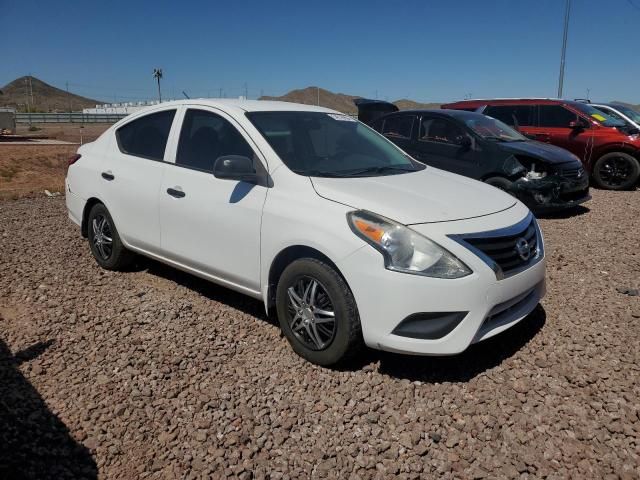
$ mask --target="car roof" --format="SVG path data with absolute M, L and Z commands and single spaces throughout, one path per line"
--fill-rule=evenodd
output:
M 497 98 L 493 99 L 474 99 L 451 102 L 443 105 L 443 107 L 452 106 L 466 106 L 471 107 L 473 106 L 478 107 L 486 105 L 509 105 L 532 104 L 551 104 L 549 105 L 557 104 L 572 105 L 582 103 L 577 101 L 552 98 Z
M 165 107 L 186 105 L 187 106 L 198 105 L 216 107 L 225 110 L 230 108 L 241 110 L 247 112 L 270 111 L 297 111 L 341 113 L 330 109 L 319 106 L 280 101 L 262 100 L 220 99 L 199 98 L 187 99 L 164 102 L 153 107 L 161 106 Z
M 414 114 L 418 115 L 428 113 L 426 114 L 451 117 L 458 118 L 479 116 L 484 116 L 483 114 L 475 112 L 471 112 L 462 110 L 448 109 L 410 109 L 389 113 L 383 117 L 392 116 L 407 114 Z

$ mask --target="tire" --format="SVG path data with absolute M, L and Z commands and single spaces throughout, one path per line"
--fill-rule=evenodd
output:
M 633 188 L 640 177 L 640 164 L 637 159 L 627 153 L 619 152 L 614 152 L 603 155 L 595 162 L 592 173 L 592 178 L 596 186 L 603 189 L 612 190 L 627 190 Z
M 502 177 L 491 177 L 484 180 L 484 182 L 501 190 L 505 191 L 507 193 L 511 194 L 512 182 L 506 178 Z
M 281 329 L 296 353 L 312 363 L 322 366 L 332 366 L 347 362 L 357 356 L 363 347 L 361 325 L 355 300 L 348 286 L 340 275 L 332 268 L 321 261 L 311 258 L 303 258 L 293 262 L 285 268 L 278 282 L 276 293 L 276 306 Z M 333 312 L 334 316 L 332 321 L 328 312 Z
M 112 218 L 107 209 L 104 205 L 99 203 L 93 206 L 89 213 L 87 223 L 88 240 L 91 251 L 96 261 L 103 269 L 116 271 L 123 270 L 133 262 L 134 254 L 125 248 L 120 238 Z

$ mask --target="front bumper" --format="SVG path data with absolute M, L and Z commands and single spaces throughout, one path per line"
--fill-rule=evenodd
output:
M 493 269 L 468 249 L 448 237 L 450 233 L 466 234 L 479 231 L 484 224 L 484 231 L 502 227 L 506 224 L 498 221 L 495 227 L 490 226 L 497 218 L 513 217 L 513 212 L 464 221 L 446 222 L 448 232 L 441 231 L 443 224 L 417 225 L 410 227 L 431 238 L 453 253 L 473 270 L 472 275 L 454 280 L 446 280 L 393 272 L 385 269 L 382 256 L 367 244 L 337 265 L 345 276 L 356 300 L 360 315 L 365 343 L 372 348 L 403 353 L 427 355 L 450 355 L 460 353 L 473 343 L 486 339 L 511 327 L 527 316 L 537 305 L 545 293 L 545 261 L 544 256 L 529 268 L 499 281 Z M 394 334 L 393 330 L 407 318 L 415 314 L 436 312 L 467 312 L 451 331 L 440 338 L 415 338 Z M 512 209 L 519 210 L 521 216 L 515 221 L 509 220 L 514 224 L 526 215 L 526 209 L 520 204 Z
M 531 209 L 536 213 L 555 211 L 572 208 L 581 204 L 591 199 L 589 192 L 589 177 L 586 172 L 579 178 L 568 178 L 557 175 L 552 175 L 539 180 L 530 180 L 520 179 L 513 182 L 511 192 Z

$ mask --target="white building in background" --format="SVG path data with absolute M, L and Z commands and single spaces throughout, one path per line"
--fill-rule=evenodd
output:
M 93 108 L 87 108 L 83 109 L 83 114 L 118 114 L 125 115 L 133 113 L 145 107 L 159 104 L 159 101 L 141 101 L 137 102 L 133 102 L 113 103 L 97 105 Z M 245 96 L 239 96 L 238 100 L 245 100 Z M 168 99 L 165 101 L 171 101 L 175 99 Z
M 93 108 L 87 108 L 83 109 L 83 114 L 131 114 L 145 107 L 159 104 L 159 101 L 142 101 L 138 102 L 130 102 L 116 103 L 97 105 Z

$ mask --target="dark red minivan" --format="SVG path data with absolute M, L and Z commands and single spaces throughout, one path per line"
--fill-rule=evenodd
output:
M 602 188 L 614 190 L 622 190 L 632 188 L 637 184 L 640 177 L 640 132 L 613 118 L 585 103 L 553 99 L 495 99 L 491 100 L 468 100 L 442 105 L 442 109 L 453 109 L 479 112 L 497 119 L 515 128 L 533 139 L 565 148 L 579 157 L 596 185 Z

